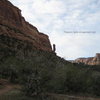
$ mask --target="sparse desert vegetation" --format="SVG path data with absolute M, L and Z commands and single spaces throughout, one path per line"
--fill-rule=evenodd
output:
M 100 67 L 98 66 L 90 66 L 79 64 L 73 64 L 59 57 L 52 53 L 41 51 L 33 51 L 33 55 L 30 57 L 20 58 L 15 56 L 11 56 L 4 58 L 5 59 L 0 62 L 0 77 L 8 80 L 12 83 L 14 84 L 18 84 L 22 86 L 18 95 L 21 93 L 26 96 L 31 97 L 45 97 L 43 96 L 48 94 L 46 93 L 51 93 L 72 95 L 91 96 L 95 97 L 100 96 Z

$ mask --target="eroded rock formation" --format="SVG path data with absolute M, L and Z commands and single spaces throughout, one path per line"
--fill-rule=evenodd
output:
M 97 53 L 95 57 L 85 58 L 79 58 L 74 61 L 76 63 L 82 63 L 88 65 L 100 65 L 100 53 Z
M 50 43 L 49 38 L 48 36 L 44 34 L 39 32 L 37 28 L 33 26 L 29 23 L 26 21 L 25 20 L 23 16 L 22 18 L 21 11 L 20 9 L 16 7 L 11 3 L 7 0 L 0 0 L 0 34 L 1 38 L 3 35 L 4 39 L 6 37 L 7 40 L 10 40 L 10 44 L 11 42 L 11 40 L 16 39 L 19 41 L 21 41 L 25 43 L 25 42 L 30 44 L 32 46 L 36 48 L 41 50 L 46 51 L 52 52 L 51 44 Z M 12 38 L 12 39 L 8 39 L 8 38 Z M 2 40 L 0 40 L 0 41 L 4 41 Z M 8 42 L 8 41 L 4 40 L 7 42 Z

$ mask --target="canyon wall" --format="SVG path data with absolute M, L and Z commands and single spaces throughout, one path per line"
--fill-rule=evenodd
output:
M 2 37 L 5 38 L 5 41 L 7 42 L 9 41 L 6 41 L 7 39 L 9 40 L 13 40 L 11 39 L 10 39 L 7 38 L 12 38 L 16 40 L 21 41 L 24 43 L 27 43 L 37 49 L 40 50 L 51 52 L 52 52 L 52 49 L 49 38 L 47 35 L 40 32 L 39 32 L 37 28 L 26 21 L 25 20 L 23 16 L 21 14 L 21 10 L 15 6 L 7 0 L 0 0 L 0 37 L 1 41 L 0 39 L 1 43 L 0 44 L 2 44 Z
M 82 63 L 88 65 L 100 65 L 100 53 L 97 53 L 95 57 L 83 58 L 79 58 L 72 62 L 77 63 Z

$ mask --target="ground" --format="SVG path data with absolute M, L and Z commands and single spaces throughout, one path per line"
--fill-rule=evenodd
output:
M 21 87 L 18 85 L 9 83 L 9 81 L 7 80 L 1 79 L 0 81 L 0 85 L 2 85 L 2 88 L 0 88 L 0 100 L 36 100 L 36 99 L 31 98 L 24 95 L 22 93 L 20 90 Z M 87 97 L 73 96 L 69 95 L 55 94 L 51 94 L 51 93 L 47 95 L 52 96 L 47 100 L 100 100 L 100 98 L 95 98 Z

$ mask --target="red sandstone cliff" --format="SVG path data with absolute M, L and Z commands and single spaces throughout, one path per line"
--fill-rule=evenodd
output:
M 20 9 L 16 7 L 7 0 L 0 0 L 0 37 L 1 35 L 8 36 L 10 38 L 15 38 L 22 41 L 26 41 L 31 44 L 38 49 L 46 51 L 52 52 L 52 50 L 50 42 L 48 36 L 44 34 L 39 32 L 38 29 L 27 22 L 25 20 L 23 16 L 22 18 L 21 11 Z
M 100 53 L 97 53 L 95 57 L 85 58 L 79 58 L 74 61 L 76 63 L 82 63 L 88 65 L 100 65 Z

